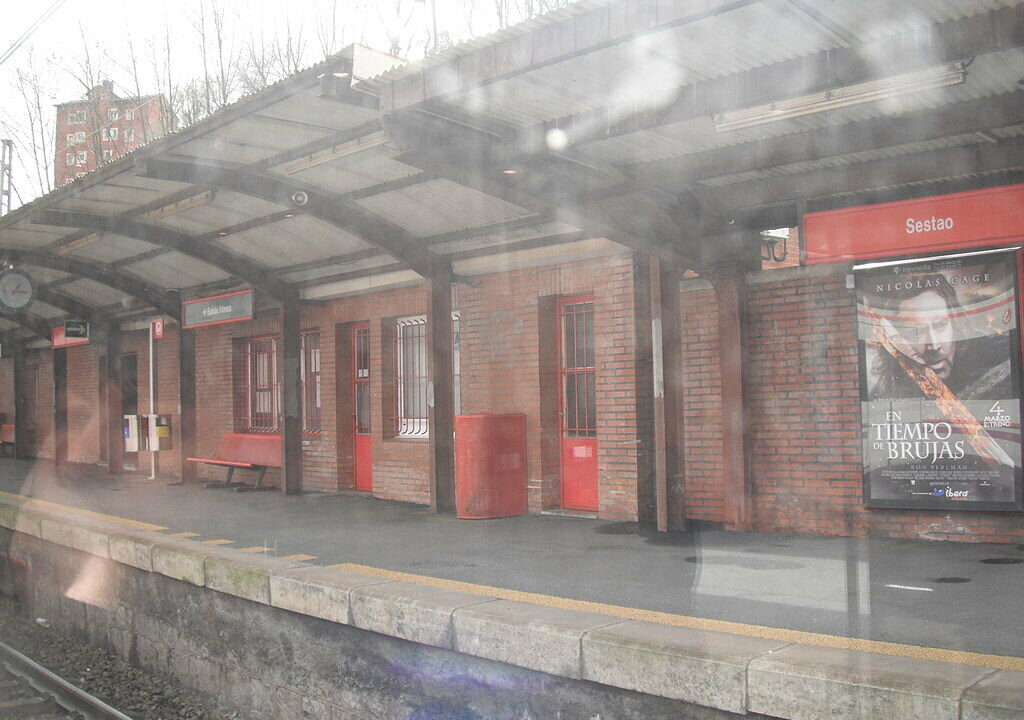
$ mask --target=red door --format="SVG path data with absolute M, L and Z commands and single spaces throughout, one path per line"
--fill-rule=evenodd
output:
M 559 374 L 561 434 L 561 491 L 563 508 L 596 512 L 598 508 L 598 477 L 596 423 L 596 393 L 594 361 L 593 301 L 591 297 L 570 297 L 561 299 L 558 305 L 560 370 Z
M 353 327 L 352 335 L 353 351 L 353 369 L 352 386 L 355 409 L 354 416 L 354 452 L 355 490 L 372 491 L 373 487 L 372 466 L 372 445 L 370 407 L 370 371 L 369 324 L 361 324 Z

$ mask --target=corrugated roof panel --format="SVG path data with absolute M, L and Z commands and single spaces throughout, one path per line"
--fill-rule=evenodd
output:
M 220 190 L 212 201 L 154 221 L 158 225 L 195 235 L 207 233 L 260 217 L 266 216 L 281 211 L 282 207 L 259 198 L 230 191 Z
M 86 260 L 103 263 L 110 263 L 150 251 L 157 246 L 145 242 L 117 235 L 107 234 L 100 234 L 98 240 L 68 253 L 69 256 Z
M 276 268 L 299 263 L 303 263 L 347 253 L 364 250 L 369 246 L 355 236 L 305 216 L 298 215 L 292 218 L 220 238 L 212 242 L 246 256 L 267 267 Z
M 946 21 L 969 17 L 993 10 L 1020 5 L 1020 0 L 903 0 L 896 2 L 889 0 L 859 0 L 855 2 L 815 2 L 813 8 L 833 22 L 842 26 L 862 40 L 869 40 Z
M 126 270 L 146 281 L 165 288 L 176 289 L 220 280 L 228 278 L 229 274 L 203 262 L 175 252 L 165 254 L 125 266 Z
M 18 267 L 26 271 L 33 279 L 38 284 L 46 284 L 57 281 L 62 280 L 69 274 L 33 265 L 29 263 L 24 264 L 19 264 Z
M 43 247 L 63 237 L 72 232 L 71 230 L 55 228 L 51 226 L 42 226 L 25 223 L 18 223 L 10 227 L 2 228 L 2 242 L 4 247 L 16 249 L 35 249 Z
M 562 222 L 546 222 L 530 227 L 517 228 L 493 233 L 477 237 L 453 239 L 442 243 L 433 244 L 430 249 L 434 252 L 442 254 L 495 246 L 503 244 L 547 236 L 573 232 L 578 229 Z
M 498 199 L 443 179 L 439 179 L 359 200 L 359 204 L 387 220 L 400 226 L 413 234 L 421 237 L 467 229 L 528 215 L 528 211 Z
M 86 279 L 82 279 L 60 286 L 60 292 L 87 303 L 96 306 L 118 304 L 125 308 L 135 307 L 140 303 L 127 295 L 105 285 Z
M 340 194 L 362 189 L 386 182 L 420 174 L 422 170 L 394 160 L 395 150 L 384 147 L 378 147 L 308 168 L 289 176 L 295 180 L 321 187 L 331 192 Z M 281 170 L 281 165 L 270 171 L 276 174 Z
M 51 319 L 66 316 L 67 312 L 38 300 L 34 300 L 27 308 L 28 312 L 44 319 Z
M 298 282 L 330 277 L 343 273 L 351 272 L 394 264 L 395 260 L 389 255 L 384 254 L 347 263 L 339 263 L 327 264 L 315 267 L 282 274 L 281 277 L 290 282 Z
M 371 109 L 353 106 L 320 97 L 318 89 L 280 101 L 258 111 L 258 115 L 311 127 L 320 127 L 338 131 L 350 129 L 379 118 L 379 113 Z

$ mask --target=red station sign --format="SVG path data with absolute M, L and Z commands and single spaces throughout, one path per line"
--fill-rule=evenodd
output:
M 804 218 L 804 239 L 808 264 L 872 259 L 1014 244 L 1024 242 L 1024 184 L 808 214 Z

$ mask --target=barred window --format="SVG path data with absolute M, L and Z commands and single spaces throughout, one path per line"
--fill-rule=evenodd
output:
M 396 434 L 401 437 L 426 437 L 428 433 L 428 410 L 427 403 L 428 373 L 426 351 L 426 315 L 397 319 L 396 345 L 396 356 L 397 360 L 396 377 L 397 397 Z
M 273 433 L 278 431 L 278 421 L 280 405 L 280 389 L 277 370 L 277 337 L 264 337 L 249 339 L 241 342 L 238 347 L 239 358 L 236 391 L 238 398 L 236 405 L 241 414 L 235 419 L 238 429 L 243 432 L 264 433 Z
M 308 332 L 301 335 L 301 367 L 302 389 L 301 397 L 302 405 L 302 427 L 304 433 L 317 433 L 321 432 L 320 343 L 320 332 Z
M 427 361 L 426 316 L 413 316 L 396 320 L 396 382 L 397 394 L 396 435 L 400 437 L 427 437 L 429 433 L 428 402 L 429 371 Z M 452 312 L 454 408 L 455 415 L 461 413 L 460 320 L 458 312 Z

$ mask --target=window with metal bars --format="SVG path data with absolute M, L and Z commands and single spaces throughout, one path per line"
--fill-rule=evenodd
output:
M 320 352 L 320 332 L 308 332 L 301 335 L 301 347 L 302 411 L 303 433 L 320 433 L 322 429 L 321 422 Z
M 273 433 L 278 431 L 281 401 L 277 367 L 277 337 L 263 337 L 244 340 L 236 346 L 238 356 L 236 382 L 236 426 L 241 432 L 262 433 Z
M 401 318 L 396 321 L 396 376 L 397 398 L 396 433 L 399 437 L 427 437 L 429 427 L 428 418 L 427 391 L 429 382 L 426 351 L 426 316 L 420 316 Z
M 397 390 L 396 437 L 427 437 L 429 433 L 428 399 L 429 372 L 427 362 L 426 316 L 399 318 L 396 322 L 396 364 L 395 385 Z M 454 413 L 461 413 L 460 323 L 459 312 L 452 312 L 453 353 Z
M 235 402 L 237 431 L 255 433 L 275 433 L 279 431 L 282 402 L 278 373 L 278 336 L 245 339 L 236 345 Z M 320 340 L 318 331 L 301 334 L 301 380 L 300 393 L 303 433 L 321 433 Z
M 593 302 L 565 302 L 560 308 L 561 340 L 561 394 L 563 431 L 567 438 L 596 438 L 596 386 L 594 354 Z

